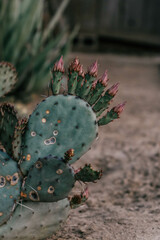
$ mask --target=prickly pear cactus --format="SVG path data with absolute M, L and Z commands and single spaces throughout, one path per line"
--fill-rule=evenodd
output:
M 65 163 L 64 159 L 58 158 L 59 157 L 47 156 L 49 157 L 42 158 L 37 160 L 35 164 L 30 168 L 28 175 L 25 181 L 24 180 L 24 185 L 22 189 L 23 193 L 24 199 L 28 200 L 44 202 L 53 202 L 66 198 L 73 187 L 75 182 L 74 173 L 74 171 L 71 166 L 70 166 L 66 163 Z M 36 191 L 34 190 L 32 189 L 36 189 Z
M 16 70 L 12 64 L 7 62 L 0 62 L 0 97 L 2 97 L 11 91 L 15 85 L 17 81 L 17 75 Z
M 50 154 L 54 154 L 55 156 L 62 157 L 68 149 L 73 148 L 75 153 L 75 154 L 72 160 L 72 163 L 78 159 L 88 150 L 96 136 L 98 130 L 98 126 L 96 121 L 96 117 L 90 105 L 81 99 L 70 95 L 66 96 L 62 95 L 57 96 L 51 96 L 41 102 L 32 114 L 28 122 L 27 128 L 28 128 L 24 136 L 23 141 L 22 150 L 23 154 L 22 156 L 21 171 L 25 174 L 33 164 L 40 157 L 44 157 Z
M 24 118 L 18 121 L 16 121 L 16 124 L 14 129 L 14 133 L 12 139 L 13 139 L 12 144 L 12 153 L 14 160 L 19 161 L 21 151 L 22 137 L 22 136 L 25 131 L 26 126 L 27 124 L 27 120 L 28 122 L 27 118 Z
M 7 224 L 0 226 L 0 239 L 13 240 L 30 240 L 32 239 L 43 240 L 50 236 L 59 229 L 60 225 L 67 219 L 69 212 L 70 208 L 70 204 L 68 200 L 69 199 L 64 199 L 57 202 L 52 203 L 34 202 L 29 202 L 25 203 L 25 207 L 22 205 L 17 207 L 12 217 L 8 220 Z
M 8 154 L 12 155 L 12 143 L 14 136 L 14 130 L 16 125 L 18 121 L 14 107 L 9 104 L 8 104 L 5 103 L 0 106 L 0 140 L 3 145 L 5 148 Z
M 78 58 L 74 59 L 69 67 L 68 78 L 68 91 L 60 95 L 61 81 L 65 72 L 63 61 L 63 56 L 55 64 L 52 70 L 52 78 L 50 84 L 51 90 L 53 95 L 46 98 L 38 105 L 28 119 L 18 120 L 15 112 L 12 106 L 6 104 L 0 105 L 0 140 L 3 148 L 7 153 L 1 151 L 0 156 L 0 225 L 0 239 L 43 239 L 48 237 L 57 230 L 62 222 L 66 220 L 70 208 L 76 208 L 85 202 L 88 197 L 88 189 L 85 184 L 88 182 L 96 182 L 102 175 L 102 171 L 94 170 L 90 163 L 78 169 L 74 169 L 71 164 L 78 160 L 90 148 L 92 143 L 98 134 L 98 126 L 104 125 L 118 118 L 124 107 L 125 103 L 120 104 L 105 112 L 118 90 L 118 83 L 107 89 L 108 82 L 107 71 L 98 80 L 96 79 L 98 70 L 97 66 L 97 62 L 93 63 L 85 74 Z M 84 189 L 81 194 L 72 196 L 71 192 L 76 181 L 81 182 Z M 11 157 L 6 154 L 8 153 Z
M 13 212 L 16 206 L 16 202 L 19 201 L 20 195 L 21 181 L 18 167 L 14 160 L 13 160 L 5 153 L 1 151 L 0 152 L 0 225 L 1 225 L 7 221 Z

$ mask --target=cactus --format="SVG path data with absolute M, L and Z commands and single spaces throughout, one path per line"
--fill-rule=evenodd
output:
M 57 202 L 50 203 L 36 202 L 29 202 L 25 203 L 25 207 L 24 208 L 23 204 L 18 206 L 17 207 L 12 217 L 8 220 L 7 224 L 0 226 L 0 239 L 15 240 L 30 240 L 32 239 L 43 240 L 50 236 L 59 229 L 60 225 L 67 219 L 69 212 L 70 208 L 70 204 L 68 200 L 69 199 L 64 199 Z
M 30 169 L 27 177 L 25 181 L 24 180 L 24 185 L 22 189 L 23 193 L 24 199 L 30 201 L 50 202 L 54 202 L 66 198 L 73 187 L 75 182 L 74 175 L 74 171 L 71 166 L 67 164 L 61 159 L 51 156 L 47 156 L 49 157 L 38 159 L 37 161 Z
M 17 165 L 14 160 L 13 160 L 5 153 L 1 151 L 0 152 L 0 225 L 2 225 L 4 223 L 9 219 L 13 212 L 16 206 L 16 202 L 20 197 L 20 193 L 21 183 L 18 166 Z
M 39 104 L 28 120 L 28 126 L 27 124 L 28 131 L 26 131 L 23 137 L 22 154 L 23 152 L 22 158 L 21 169 L 24 174 L 26 174 L 26 172 L 36 161 L 40 157 L 44 157 L 48 155 L 53 153 L 59 157 L 63 157 L 65 152 L 69 149 L 73 147 L 75 154 L 72 160 L 72 163 L 76 161 L 84 153 L 88 150 L 92 142 L 96 138 L 97 128 L 97 124 L 95 115 L 89 105 L 81 99 L 74 96 L 69 95 L 67 96 L 59 95 L 57 96 L 51 96 L 49 97 Z
M 27 123 L 27 118 L 24 118 L 18 121 L 17 122 L 15 126 L 14 131 L 12 145 L 12 153 L 14 160 L 19 161 L 21 150 L 22 139 L 22 135 L 24 134 Z
M 105 111 L 118 90 L 118 83 L 106 90 L 108 80 L 106 72 L 98 81 L 96 80 L 97 72 L 97 62 L 91 65 L 86 74 L 83 73 L 82 66 L 78 58 L 74 59 L 69 67 L 68 80 L 68 94 L 59 94 L 62 79 L 64 72 L 63 58 L 61 57 L 55 64 L 52 70 L 52 78 L 50 83 L 50 87 L 53 95 L 46 98 L 38 105 L 28 119 L 17 119 L 16 113 L 11 105 L 5 103 L 0 106 L 0 129 L 1 131 L 0 140 L 3 147 L 7 153 L 0 151 L 0 225 L 0 239 L 43 239 L 49 236 L 56 231 L 62 222 L 66 220 L 70 208 L 74 208 L 78 207 L 86 201 L 88 197 L 88 188 L 85 188 L 80 195 L 72 195 L 71 191 L 74 186 L 76 181 L 86 184 L 88 182 L 95 182 L 102 177 L 102 171 L 94 170 L 90 164 L 86 164 L 85 166 L 75 170 L 71 164 L 78 160 L 91 146 L 92 143 L 98 134 L 98 126 L 104 125 L 118 118 L 123 110 L 125 103 L 117 105 L 101 117 L 101 113 Z
M 12 155 L 12 143 L 14 136 L 14 130 L 16 125 L 18 121 L 14 107 L 9 104 L 4 103 L 4 104 L 0 106 L 0 138 L 1 142 L 4 146 L 8 154 Z
M 0 62 L 0 87 L 1 85 L 0 92 L 0 97 L 2 97 L 11 91 L 14 87 L 16 83 L 17 79 L 17 74 L 15 69 L 13 65 L 7 62 Z

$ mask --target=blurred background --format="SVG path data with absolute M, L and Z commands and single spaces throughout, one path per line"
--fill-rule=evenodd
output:
M 45 88 L 50 78 L 49 71 L 58 58 L 63 55 L 65 60 L 70 56 L 75 55 L 76 52 L 83 53 L 88 53 L 113 54 L 129 56 L 159 56 L 160 50 L 160 16 L 160 4 L 158 0 L 151 1 L 147 0 L 79 0 L 76 1 L 72 0 L 26 0 L 0 0 L 0 24 L 1 28 L 0 41 L 0 60 L 12 62 L 15 66 L 19 75 L 19 80 L 13 92 L 9 95 L 16 95 L 17 98 L 24 99 L 26 95 L 22 93 L 30 94 L 41 91 Z M 152 58 L 153 61 L 160 61 Z
M 72 28 L 76 23 L 80 24 L 80 30 L 77 36 L 74 41 L 74 49 L 85 50 L 90 51 L 113 52 L 128 52 L 127 49 L 133 53 L 137 50 L 137 53 L 146 52 L 155 52 L 160 50 L 160 15 L 159 17 L 160 9 L 160 2 L 157 0 L 152 1 L 148 0 L 87 0 L 89 1 L 81 0 L 75 1 L 71 0 L 70 5 L 66 14 L 67 19 L 69 23 Z

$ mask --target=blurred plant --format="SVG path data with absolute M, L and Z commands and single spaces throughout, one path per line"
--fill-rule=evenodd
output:
M 54 36 L 53 32 L 63 13 L 70 0 L 63 0 L 60 5 L 55 14 L 50 21 L 47 26 L 43 27 L 43 15 L 45 0 L 26 0 L 28 1 L 20 0 L 0 0 L 0 24 L 1 28 L 0 41 L 0 61 L 8 61 L 13 63 L 19 74 L 19 80 L 14 89 L 14 94 L 19 95 L 23 98 L 32 92 L 42 89 L 50 79 L 49 73 L 48 75 L 50 64 L 52 64 L 58 59 L 60 55 L 66 55 L 70 47 L 72 40 L 75 35 L 76 29 L 69 35 L 67 29 L 64 29 Z

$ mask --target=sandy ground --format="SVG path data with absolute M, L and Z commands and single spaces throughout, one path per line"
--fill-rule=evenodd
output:
M 99 129 L 99 139 L 93 144 L 92 149 L 80 159 L 76 166 L 83 166 L 85 162 L 92 163 L 94 167 L 103 169 L 103 176 L 101 180 L 95 184 L 89 184 L 90 194 L 89 199 L 85 205 L 75 210 L 71 210 L 70 216 L 59 232 L 49 240 L 61 240 L 68 239 L 77 240 L 81 239 L 92 240 L 160 240 L 160 66 L 160 58 L 133 57 L 109 55 L 98 55 L 78 54 L 75 55 L 79 56 L 84 66 L 88 65 L 95 59 L 99 59 L 99 71 L 100 75 L 107 67 L 109 73 L 110 85 L 116 82 L 120 82 L 120 87 L 119 92 L 112 106 L 127 99 L 127 106 L 120 119 L 110 124 Z

